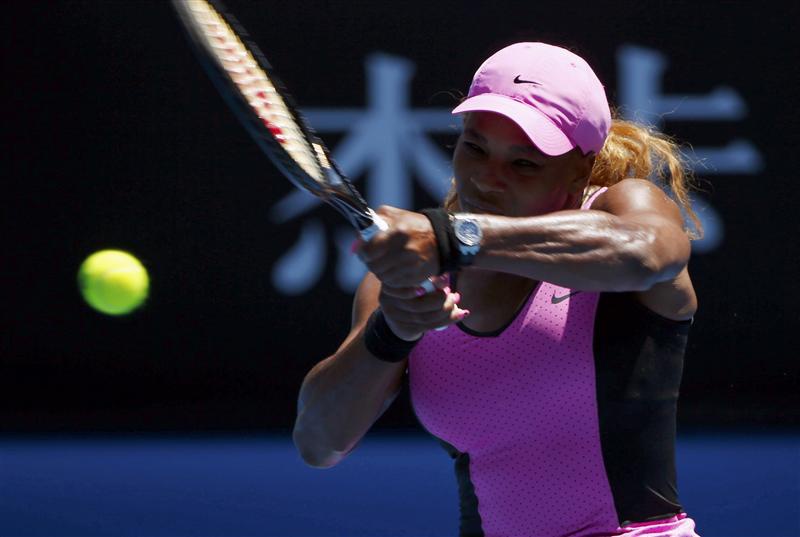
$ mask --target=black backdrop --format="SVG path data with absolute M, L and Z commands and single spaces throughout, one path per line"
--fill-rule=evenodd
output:
M 314 363 L 333 351 L 348 329 L 350 293 L 336 285 L 332 242 L 327 240 L 327 268 L 305 294 L 287 295 L 275 288 L 269 275 L 277 261 L 298 239 L 303 219 L 277 223 L 268 216 L 276 202 L 292 191 L 228 112 L 191 53 L 167 2 L 28 2 L 5 3 L 2 20 L 3 184 L 2 310 L 0 320 L 0 427 L 7 431 L 290 429 L 301 378 Z M 704 198 L 724 223 L 725 237 L 716 249 L 694 255 L 690 265 L 701 302 L 687 358 L 680 417 L 684 425 L 798 425 L 798 355 L 790 337 L 799 324 L 797 192 L 795 160 L 798 122 L 795 24 L 798 8 L 748 7 L 748 3 L 703 3 L 423 2 L 227 2 L 304 106 L 329 109 L 365 107 L 365 58 L 376 50 L 415 62 L 409 104 L 417 109 L 450 107 L 484 56 L 515 40 L 545 40 L 572 47 L 594 65 L 613 102 L 620 99 L 618 50 L 628 44 L 655 50 L 668 59 L 661 92 L 678 95 L 705 94 L 722 85 L 736 90 L 748 107 L 737 120 L 694 120 L 666 115 L 663 130 L 696 147 L 724 146 L 733 140 L 745 140 L 759 152 L 761 166 L 699 173 Z M 144 309 L 126 318 L 103 317 L 83 304 L 74 281 L 77 267 L 88 253 L 110 247 L 128 249 L 144 261 L 152 277 L 152 295 Z M 414 427 L 405 398 L 380 420 L 379 427 Z M 342 224 L 334 211 L 319 206 L 309 214 L 332 229 Z M 435 203 L 417 184 L 412 205 L 419 207 Z M 429 137 L 445 151 L 453 137 L 439 132 Z M 323 135 L 335 147 L 342 133 Z

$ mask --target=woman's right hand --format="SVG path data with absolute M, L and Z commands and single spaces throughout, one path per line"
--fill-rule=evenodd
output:
M 459 308 L 460 294 L 452 292 L 448 286 L 447 278 L 435 277 L 431 279 L 436 289 L 431 293 L 420 295 L 418 288 L 408 287 L 394 288 L 382 282 L 379 297 L 380 306 L 387 323 L 391 329 L 399 338 L 409 341 L 418 340 L 426 331 L 441 328 L 460 321 L 468 315 L 470 311 Z

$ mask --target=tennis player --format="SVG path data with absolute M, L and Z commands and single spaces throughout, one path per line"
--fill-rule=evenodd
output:
M 348 454 L 407 382 L 415 414 L 424 428 L 438 438 L 454 460 L 460 496 L 461 536 L 520 537 L 645 536 L 695 537 L 695 524 L 682 509 L 677 490 L 675 461 L 676 409 L 687 337 L 698 303 L 687 268 L 691 239 L 700 227 L 688 201 L 689 180 L 671 140 L 649 129 L 612 117 L 603 86 L 587 63 L 569 50 L 541 43 L 516 43 L 493 54 L 477 69 L 466 99 L 452 111 L 463 118 L 463 129 L 454 151 L 454 183 L 443 207 L 417 213 L 389 207 L 378 209 L 390 228 L 356 250 L 370 270 L 356 293 L 350 333 L 335 353 L 312 368 L 302 384 L 293 440 L 307 464 L 320 467 L 334 466 Z M 426 294 L 417 284 L 431 276 L 437 290 Z

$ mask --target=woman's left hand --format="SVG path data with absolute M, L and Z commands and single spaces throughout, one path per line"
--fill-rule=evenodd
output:
M 437 275 L 439 271 L 439 263 L 437 243 L 430 221 L 425 215 L 388 206 L 381 206 L 375 212 L 388 223 L 388 230 L 377 233 L 369 242 L 359 241 L 355 251 L 371 272 L 381 281 L 393 287 L 417 287 L 430 276 Z

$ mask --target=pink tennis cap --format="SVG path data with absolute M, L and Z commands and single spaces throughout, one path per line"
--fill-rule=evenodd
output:
M 476 111 L 494 112 L 505 116 L 517 123 L 538 149 L 550 156 L 562 155 L 577 146 L 585 153 L 591 152 L 598 153 L 602 148 L 611 126 L 611 115 L 603 86 L 587 62 L 568 50 L 544 43 L 522 42 L 505 47 L 487 59 L 475 73 L 466 99 L 451 112 L 455 114 Z

